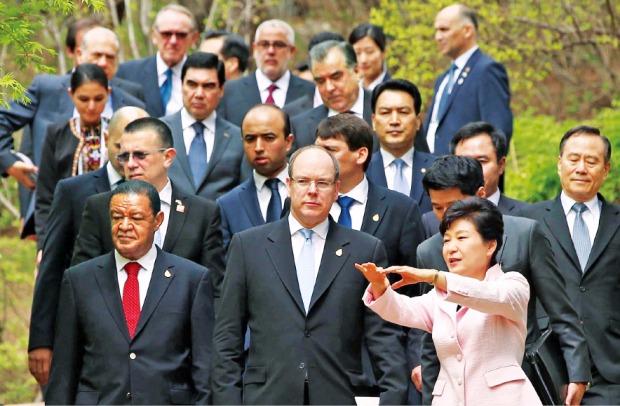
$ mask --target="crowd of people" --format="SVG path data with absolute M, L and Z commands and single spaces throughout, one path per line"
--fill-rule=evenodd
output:
M 555 200 L 531 204 L 504 196 L 502 182 L 513 127 L 508 76 L 505 68 L 478 47 L 476 11 L 459 3 L 438 10 L 434 30 L 439 50 L 452 64 L 435 82 L 434 96 L 423 120 L 421 91 L 407 79 L 391 77 L 386 64 L 387 39 L 381 27 L 366 22 L 353 29 L 347 41 L 339 33 L 321 32 L 309 40 L 308 59 L 292 71 L 290 65 L 296 53 L 295 32 L 287 22 L 274 19 L 259 23 L 251 45 L 229 31 L 205 31 L 201 41 L 193 13 L 182 5 L 170 4 L 158 11 L 151 30 L 157 54 L 118 65 L 118 35 L 91 18 L 70 25 L 66 44 L 75 67 L 64 75 L 37 75 L 28 90 L 29 104 L 14 101 L 0 112 L 0 172 L 19 180 L 23 235 L 36 234 L 38 270 L 33 299 L 28 350 L 28 366 L 50 404 L 351 404 L 364 397 L 378 397 L 380 404 L 541 404 L 533 370 L 524 361 L 525 349 L 550 328 L 557 336 L 567 373 L 564 404 L 620 404 L 620 324 L 615 289 L 620 286 L 620 273 L 612 271 L 620 258 L 620 209 L 598 193 L 611 166 L 611 142 L 595 127 L 580 125 L 559 136 L 558 173 L 563 187 Z M 20 151 L 13 151 L 13 132 L 23 129 Z M 257 70 L 248 74 L 251 54 Z

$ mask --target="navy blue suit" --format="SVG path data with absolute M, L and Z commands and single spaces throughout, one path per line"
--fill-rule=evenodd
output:
M 432 208 L 429 196 L 424 190 L 422 183 L 422 179 L 428 167 L 430 167 L 436 158 L 434 155 L 416 150 L 414 152 L 412 174 L 412 185 L 410 193 L 410 197 L 417 203 L 422 214 L 430 212 Z M 387 182 L 385 174 L 383 158 L 379 150 L 372 155 L 371 163 L 366 173 L 368 180 L 379 186 L 387 187 Z
M 133 82 L 142 86 L 146 102 L 146 111 L 153 117 L 162 117 L 165 113 L 162 104 L 160 93 L 157 69 L 156 56 L 151 56 L 145 58 L 129 61 L 120 65 L 116 74 L 117 77 Z
M 452 138 L 457 131 L 466 124 L 477 121 L 485 121 L 502 130 L 505 134 L 509 144 L 513 130 L 513 117 L 510 107 L 510 94 L 508 77 L 504 66 L 495 61 L 478 49 L 471 56 L 455 81 L 453 89 L 447 101 L 447 106 L 444 114 L 438 118 L 439 125 L 435 137 L 435 145 L 434 154 L 438 156 L 449 154 L 449 145 Z M 426 143 L 426 133 L 429 127 L 438 90 L 447 72 L 447 71 L 437 79 L 434 89 L 434 97 L 424 123 L 424 137 L 416 137 L 416 146 L 426 145 L 426 150 L 428 150 Z

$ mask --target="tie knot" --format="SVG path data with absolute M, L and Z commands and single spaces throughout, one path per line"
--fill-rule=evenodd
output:
M 201 134 L 202 136 L 205 127 L 203 123 L 201 121 L 197 121 L 192 124 L 192 126 L 193 128 L 197 134 Z
M 165 73 L 166 77 L 166 80 L 171 80 L 172 78 L 172 73 L 173 73 L 171 68 L 168 68 Z
M 135 262 L 128 262 L 124 267 L 124 268 L 129 276 L 136 276 L 138 273 L 141 267 L 139 263 Z
M 395 158 L 393 162 L 397 169 L 399 170 L 403 167 L 405 163 L 403 159 L 399 158 L 396 159 Z
M 274 83 L 273 82 L 270 86 L 269 84 L 268 91 L 271 93 L 277 89 L 278 89 L 278 86 Z
M 279 194 L 278 182 L 280 181 L 276 178 L 266 179 L 265 183 L 271 190 L 273 192 L 278 192 Z
M 454 63 L 452 63 L 449 69 L 450 74 L 454 74 L 454 73 L 457 69 L 457 65 Z
M 572 210 L 579 214 L 583 213 L 584 211 L 588 210 L 588 208 L 584 203 L 578 202 L 572 206 Z
M 306 240 L 306 241 L 310 239 L 311 239 L 313 231 L 314 230 L 302 228 L 300 231 L 303 235 Z
M 339 196 L 337 201 L 340 206 L 343 209 L 347 210 L 354 201 L 354 199 L 350 197 L 346 196 Z

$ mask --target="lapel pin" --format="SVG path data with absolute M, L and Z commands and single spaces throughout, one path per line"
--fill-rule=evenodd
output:
M 459 80 L 457 82 L 458 85 L 463 85 L 461 84 L 465 81 L 464 80 L 463 78 L 459 78 Z
M 469 72 L 471 69 L 470 65 L 469 67 L 468 65 L 465 69 L 465 72 Z
M 463 72 L 462 75 L 463 78 L 466 78 L 468 74 L 467 72 Z
M 378 222 L 380 218 L 379 214 L 374 214 L 372 218 L 374 222 Z
M 228 138 L 230 136 L 229 133 L 225 132 L 224 132 L 223 136 L 226 138 Z
M 164 273 L 164 275 L 166 278 L 170 278 L 172 276 L 171 272 L 167 269 Z
M 421 168 L 421 173 L 426 173 L 427 169 L 425 168 Z
M 343 252 L 342 248 L 338 248 L 340 249 L 337 249 L 335 253 L 338 257 L 342 256 Z
M 177 206 L 176 207 L 176 211 L 182 213 L 186 212 L 185 211 L 185 206 L 184 206 L 182 201 L 178 199 L 175 200 Z

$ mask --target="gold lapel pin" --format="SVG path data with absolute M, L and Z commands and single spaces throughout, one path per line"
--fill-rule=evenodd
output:
M 166 278 L 170 278 L 172 276 L 171 272 L 167 269 L 164 273 L 164 275 Z
M 372 221 L 378 222 L 380 218 L 379 214 L 374 214 L 372 218 L 374 220 Z
M 176 207 L 176 211 L 182 213 L 186 212 L 185 211 L 185 206 L 184 206 L 182 201 L 178 199 L 175 200 L 175 201 L 177 205 Z
M 425 168 L 421 168 L 421 172 L 424 173 L 426 173 L 427 169 Z
M 223 136 L 226 138 L 228 138 L 230 136 L 229 133 L 225 132 L 224 132 Z
M 338 257 L 342 256 L 343 252 L 342 248 L 338 248 L 340 249 L 337 249 L 335 253 Z
M 463 85 L 461 84 L 465 81 L 464 80 L 463 78 L 459 78 L 459 80 L 457 82 L 458 85 Z

